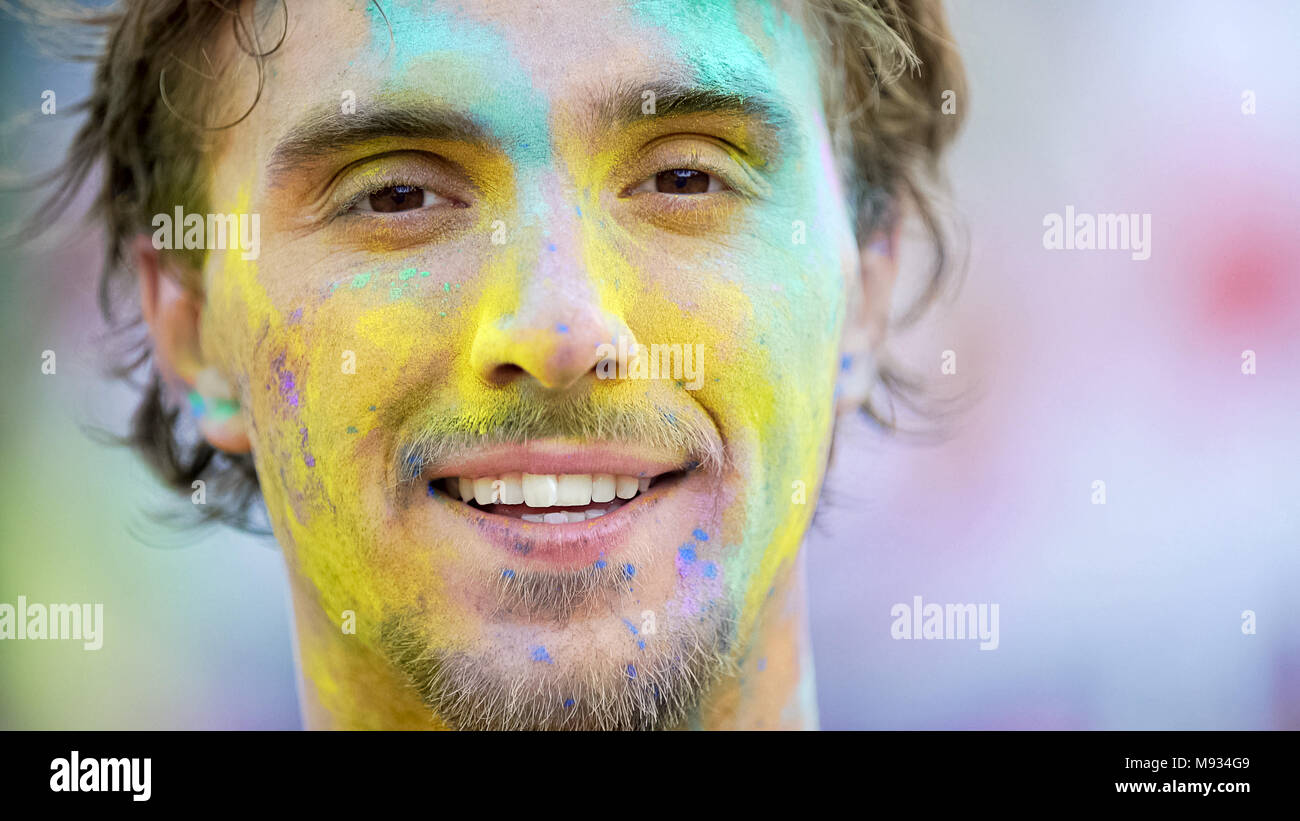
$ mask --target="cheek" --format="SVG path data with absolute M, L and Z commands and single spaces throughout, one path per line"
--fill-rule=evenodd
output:
M 829 440 L 844 281 L 829 237 L 820 236 L 782 210 L 763 216 L 729 242 L 670 240 L 622 251 L 595 245 L 588 254 L 606 271 L 619 271 L 620 288 L 608 292 L 642 344 L 700 344 L 704 352 L 701 386 L 689 399 L 702 405 L 721 429 L 733 467 L 719 502 L 723 515 L 720 533 L 699 554 L 718 565 L 717 584 L 727 584 L 749 612 L 756 612 L 781 565 L 794 556 L 813 510 Z
M 764 239 L 735 252 L 736 283 L 727 301 L 740 306 L 726 355 L 715 358 L 714 366 L 719 380 L 710 405 L 723 425 L 733 457 L 738 456 L 743 475 L 733 477 L 743 503 L 737 505 L 729 530 L 740 549 L 727 564 L 728 580 L 744 590 L 745 613 L 756 613 L 781 568 L 796 555 L 816 503 L 833 424 L 832 410 L 842 317 L 843 277 L 833 256 L 823 253 L 829 238 L 804 233 L 784 214 L 767 220 Z

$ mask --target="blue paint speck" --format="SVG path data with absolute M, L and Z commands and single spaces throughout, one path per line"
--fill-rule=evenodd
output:
M 842 372 L 847 371 L 850 369 L 852 362 L 852 356 L 847 354 L 842 356 L 840 363 L 840 369 Z
M 635 575 L 635 569 L 633 565 L 629 563 L 624 565 L 624 571 L 626 575 L 630 577 Z
M 544 646 L 537 646 L 532 649 L 531 654 L 532 660 L 536 662 L 554 663 Z
M 703 574 L 706 578 L 716 578 L 717 570 L 715 563 L 709 562 L 704 565 Z
M 689 563 L 694 562 L 697 558 L 693 543 L 687 543 L 679 548 L 679 555 L 682 560 Z
M 553 252 L 557 250 L 557 246 L 555 244 L 551 243 L 547 245 L 547 249 L 549 252 Z
M 622 622 L 627 626 L 629 630 L 633 635 L 637 635 L 639 631 L 638 630 L 633 622 L 623 617 Z
M 575 703 L 574 699 L 570 698 L 564 702 L 564 708 L 569 708 L 573 707 Z
M 696 528 L 693 532 L 693 538 L 701 542 L 706 542 L 710 539 L 707 533 L 701 529 Z
M 643 650 L 645 649 L 646 643 L 644 639 L 640 639 L 642 640 L 638 640 L 638 647 Z
M 628 664 L 626 670 L 627 668 L 627 673 L 630 678 L 636 678 L 636 672 L 635 668 L 633 664 Z
M 503 569 L 501 574 L 503 578 L 510 579 L 515 578 L 515 571 L 512 569 Z
M 559 333 L 566 334 L 570 331 L 567 325 L 563 323 L 558 323 L 555 327 L 555 330 Z
M 603 569 L 607 564 L 605 560 L 600 559 L 595 562 L 594 566 L 598 569 Z

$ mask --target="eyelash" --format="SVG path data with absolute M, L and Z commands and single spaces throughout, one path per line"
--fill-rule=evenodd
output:
M 726 179 L 723 175 L 707 168 L 699 167 L 692 163 L 671 165 L 653 173 L 625 190 L 624 196 L 633 196 L 639 193 L 656 194 L 667 196 L 680 197 L 684 196 L 697 197 L 706 194 L 717 194 L 732 193 L 736 190 Z M 642 186 L 655 184 L 659 175 L 674 171 L 690 171 L 702 174 L 710 178 L 710 188 L 715 182 L 721 187 L 715 191 L 706 190 L 702 192 L 686 193 L 674 193 L 658 191 L 638 191 Z
M 436 192 L 430 184 L 413 182 L 408 178 L 394 175 L 381 177 L 374 181 L 362 185 L 356 193 L 349 195 L 337 211 L 336 216 L 343 217 L 353 214 L 363 214 L 368 215 L 386 212 L 358 211 L 357 206 L 370 197 L 382 191 L 396 187 L 407 187 L 423 191 L 426 197 L 432 197 L 436 200 L 432 203 L 426 202 L 417 208 L 391 213 L 386 218 L 396 218 L 441 206 L 466 207 L 464 203 Z
M 659 174 L 677 170 L 687 170 L 705 174 L 722 186 L 721 190 L 714 192 L 700 192 L 711 194 L 727 194 L 736 193 L 740 190 L 733 182 L 731 173 L 720 168 L 697 150 L 691 149 L 683 156 L 656 164 L 649 175 L 640 177 L 637 181 L 623 190 L 621 196 L 632 196 L 635 189 L 654 181 Z M 678 197 L 686 196 L 701 197 L 700 193 L 692 195 L 673 194 L 651 191 L 639 193 L 657 193 L 665 196 Z
M 670 203 L 669 208 L 685 210 L 703 206 L 706 201 L 718 201 L 714 198 L 743 194 L 744 188 L 734 185 L 729 172 L 724 172 L 697 151 L 691 150 L 679 160 L 661 163 L 655 170 L 624 189 L 619 196 L 627 198 L 645 194 L 656 195 L 655 201 Z M 348 195 L 335 214 L 335 218 L 386 219 L 410 219 L 420 214 L 442 207 L 467 208 L 468 204 L 437 192 L 432 184 L 412 181 L 420 174 L 406 174 L 395 170 L 358 185 L 356 192 Z M 709 187 L 718 184 L 719 190 L 688 193 L 661 192 L 656 190 L 642 191 L 635 190 L 647 185 L 654 186 L 658 175 L 675 170 L 690 170 L 710 177 Z M 422 191 L 426 199 L 422 205 L 407 210 L 392 212 L 360 210 L 359 206 L 371 196 L 394 187 L 408 187 Z

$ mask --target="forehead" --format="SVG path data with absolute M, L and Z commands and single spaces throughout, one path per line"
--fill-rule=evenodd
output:
M 800 7 L 752 0 L 585 0 L 581 2 L 486 0 L 447 2 L 337 0 L 290 8 L 290 29 L 282 47 L 269 62 L 262 99 L 254 113 L 265 138 L 273 140 L 305 109 L 338 108 L 341 99 L 351 94 L 359 108 L 367 100 L 430 102 L 461 112 L 491 131 L 514 134 L 518 144 L 540 150 L 558 120 L 580 121 L 591 107 L 618 94 L 642 102 L 649 91 L 666 85 L 695 86 L 743 98 L 760 97 L 784 103 L 793 115 L 815 116 L 819 107 L 815 63 L 804 33 Z M 272 11 L 264 29 L 276 36 L 283 19 Z

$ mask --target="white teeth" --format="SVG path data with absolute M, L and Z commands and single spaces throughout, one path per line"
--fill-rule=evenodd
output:
M 606 505 L 617 500 L 628 500 L 649 489 L 652 480 L 628 475 L 598 474 L 532 474 L 515 472 L 499 476 L 465 477 L 450 477 L 444 482 L 453 496 L 458 492 L 463 502 L 473 501 L 484 506 L 493 504 L 522 505 L 535 508 L 558 507 L 585 507 L 593 503 Z M 593 509 L 600 515 L 607 511 L 603 509 Z
M 591 501 L 597 503 L 606 503 L 611 501 L 615 498 L 616 482 L 614 475 L 608 474 L 597 474 L 592 477 L 591 494 Z
M 499 492 L 492 477 L 481 477 L 474 480 L 475 501 L 481 505 L 493 504 L 499 501 Z
M 501 503 L 509 505 L 525 503 L 521 473 L 508 473 L 501 477 L 502 487 L 500 498 Z
M 542 475 L 522 473 L 522 487 L 525 504 L 531 507 L 549 507 L 556 504 L 557 490 L 557 476 L 552 474 Z
M 597 518 L 612 512 L 619 507 L 621 503 L 612 505 L 607 509 L 595 508 L 584 511 L 554 511 L 543 514 L 526 513 L 521 515 L 521 519 L 526 522 L 552 524 L 577 523 Z
M 619 499 L 630 499 L 634 497 L 638 491 L 639 484 L 636 477 L 620 475 L 616 480 L 616 494 Z
M 562 506 L 584 506 L 592 503 L 592 477 L 588 474 L 570 474 L 557 476 L 557 492 L 554 504 Z

